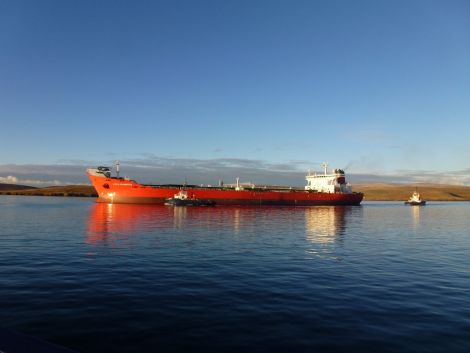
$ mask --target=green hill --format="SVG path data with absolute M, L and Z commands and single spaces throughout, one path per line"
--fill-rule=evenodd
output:
M 364 192 L 364 200 L 373 201 L 406 201 L 416 189 L 424 200 L 431 201 L 470 201 L 470 186 L 431 184 L 415 184 L 411 185 L 397 184 L 386 184 L 379 183 L 375 184 L 355 184 L 353 187 L 354 191 Z
M 40 188 L 35 188 L 27 187 L 23 189 L 0 190 L 0 195 L 18 195 L 41 196 L 72 196 L 93 197 L 97 196 L 95 189 L 91 186 L 85 185 L 68 185 L 64 186 L 55 186 Z
M 35 187 L 23 185 L 13 184 L 0 183 L 0 191 L 17 190 L 36 189 Z

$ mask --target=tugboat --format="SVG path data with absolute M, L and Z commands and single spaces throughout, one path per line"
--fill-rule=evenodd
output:
M 187 192 L 183 190 L 182 190 L 175 194 L 173 198 L 168 198 L 166 199 L 164 204 L 170 206 L 215 206 L 215 202 L 211 200 L 204 200 L 192 198 L 188 198 Z
M 412 195 L 408 200 L 404 202 L 407 205 L 411 205 L 422 206 L 426 204 L 426 201 L 422 200 L 419 193 L 415 190 Z

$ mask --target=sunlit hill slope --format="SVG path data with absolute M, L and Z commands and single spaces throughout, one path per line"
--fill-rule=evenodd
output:
M 416 188 L 423 198 L 428 201 L 470 201 L 470 186 L 449 185 L 435 184 L 415 184 L 411 185 L 399 184 L 388 184 L 375 183 L 371 184 L 357 184 L 353 185 L 354 191 L 363 192 L 365 201 L 402 201 L 407 200 Z M 29 186 L 10 184 L 0 184 L 0 195 L 19 195 L 42 196 L 70 196 L 97 197 L 96 192 L 92 186 L 84 185 L 72 185 L 35 188 Z

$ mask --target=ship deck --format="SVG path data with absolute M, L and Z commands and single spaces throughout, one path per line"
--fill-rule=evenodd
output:
M 237 189 L 232 186 L 212 186 L 181 184 L 140 184 L 143 186 L 158 188 L 164 188 L 175 189 L 173 188 L 182 189 L 212 190 L 229 191 L 233 191 Z M 308 192 L 302 187 L 277 186 L 269 185 L 256 185 L 253 187 L 243 187 L 239 190 L 253 191 L 262 192 Z M 310 192 L 316 192 L 315 190 Z

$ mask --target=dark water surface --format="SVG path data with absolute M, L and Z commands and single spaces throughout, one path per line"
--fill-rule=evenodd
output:
M 95 204 L 93 199 L 1 196 L 0 201 L 0 325 L 82 352 L 428 352 L 470 352 L 470 203 L 431 203 L 423 208 L 405 206 L 400 203 L 367 203 L 354 207 L 256 207 L 174 208 L 162 206 L 116 205 Z

